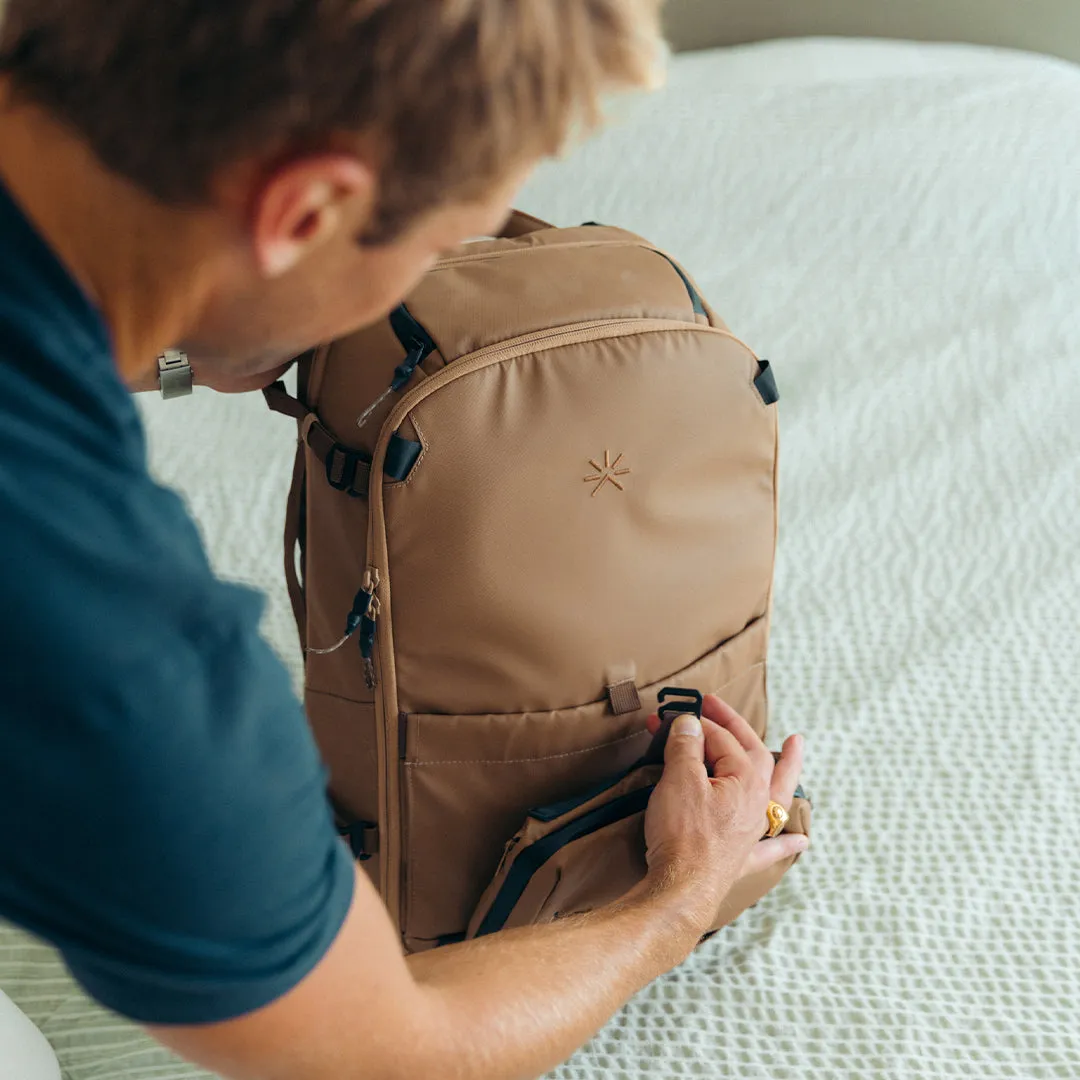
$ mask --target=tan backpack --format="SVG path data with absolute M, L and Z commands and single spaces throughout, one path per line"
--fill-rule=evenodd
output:
M 409 952 L 592 908 L 620 897 L 645 874 L 643 813 L 659 773 L 664 731 L 652 740 L 644 724 L 664 688 L 720 694 L 764 736 L 767 720 L 765 667 L 776 534 L 777 393 L 770 368 L 729 332 L 676 263 L 639 236 L 594 224 L 564 230 L 516 213 L 501 238 L 471 243 L 438 263 L 387 321 L 307 354 L 299 363 L 297 401 L 279 384 L 266 392 L 270 405 L 299 420 L 299 448 L 286 525 L 286 574 L 306 659 L 306 710 L 330 772 L 332 800 L 344 835 L 382 896 Z M 717 915 L 717 928 L 769 890 L 789 863 L 738 887 Z M 810 806 L 799 798 L 789 829 L 807 832 Z M 673 692 L 667 718 L 701 700 Z

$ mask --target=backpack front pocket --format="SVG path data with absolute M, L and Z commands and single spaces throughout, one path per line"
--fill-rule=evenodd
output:
M 508 843 L 494 879 L 483 895 L 471 919 L 467 936 L 471 938 L 522 925 L 547 922 L 563 915 L 582 912 L 616 901 L 643 879 L 647 871 L 643 825 L 645 811 L 654 788 L 662 774 L 662 767 L 654 765 L 636 769 L 606 790 L 554 817 L 543 807 L 531 812 L 523 827 Z
M 647 873 L 644 821 L 649 798 L 662 773 L 662 766 L 648 765 L 632 771 L 605 791 L 583 800 L 559 816 L 552 816 L 544 806 L 532 811 L 519 832 L 508 842 L 496 873 L 471 918 L 467 937 L 472 938 L 522 926 L 546 923 L 562 917 L 587 912 L 619 900 L 643 880 Z M 736 883 L 719 908 L 707 934 L 722 928 L 767 894 L 799 856 L 795 856 Z M 786 831 L 809 835 L 810 802 L 802 797 L 795 798 Z
M 641 709 L 628 715 L 613 716 L 606 699 L 573 708 L 546 712 L 474 715 L 409 714 L 399 724 L 404 863 L 402 922 L 406 947 L 414 951 L 463 937 L 485 887 L 496 873 L 507 841 L 519 828 L 530 809 L 578 796 L 632 767 L 652 741 L 644 722 L 656 708 L 658 690 L 671 683 L 720 694 L 763 734 L 766 716 L 764 655 L 768 626 L 763 617 L 726 643 L 670 677 L 640 691 Z

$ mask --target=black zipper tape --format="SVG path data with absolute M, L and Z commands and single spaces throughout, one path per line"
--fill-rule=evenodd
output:
M 568 798 L 561 801 L 530 809 L 528 813 L 529 817 L 542 822 L 550 822 L 572 811 L 616 785 L 620 781 L 631 771 L 637 767 L 637 763 L 617 775 L 606 780 L 585 792 Z
M 649 785 L 615 799 L 554 831 L 523 850 L 512 865 L 491 907 L 483 919 L 476 936 L 484 936 L 502 929 L 535 873 L 554 855 L 567 844 L 645 810 L 656 785 Z
M 390 438 L 384 460 L 384 475 L 393 481 L 399 482 L 405 480 L 418 460 L 423 449 L 422 444 L 416 441 L 406 439 L 396 432 Z
M 695 314 L 708 317 L 701 297 L 683 270 L 668 256 L 662 252 L 657 251 L 657 253 L 667 260 L 680 277 L 690 297 Z

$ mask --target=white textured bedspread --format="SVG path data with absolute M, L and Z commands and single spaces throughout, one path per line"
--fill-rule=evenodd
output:
M 774 364 L 783 396 L 782 529 L 771 675 L 774 740 L 798 728 L 808 735 L 807 786 L 816 798 L 815 847 L 773 896 L 641 994 L 555 1076 L 569 1080 L 705 1077 L 764 1080 L 893 1080 L 897 1078 L 1074 1078 L 1080 1075 L 1080 736 L 1080 69 L 1037 57 L 952 47 L 810 40 L 679 57 L 665 92 L 618 108 L 615 126 L 570 159 L 541 171 L 520 204 L 563 225 L 592 219 L 638 230 L 681 258 L 731 326 Z M 281 516 L 294 438 L 289 422 L 267 414 L 258 396 L 231 400 L 200 392 L 187 402 L 145 406 L 156 469 L 187 494 L 219 568 L 270 593 L 266 630 L 296 671 L 295 642 L 279 567 Z M 198 1075 L 80 997 L 48 950 L 10 931 L 0 934 L 0 984 L 38 1021 L 60 1054 L 68 1080 L 164 1080 Z

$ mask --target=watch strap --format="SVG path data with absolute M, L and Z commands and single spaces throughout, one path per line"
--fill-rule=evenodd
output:
M 180 350 L 171 349 L 158 356 L 159 384 L 162 397 L 166 400 L 192 394 L 193 380 L 192 370 L 186 353 Z

